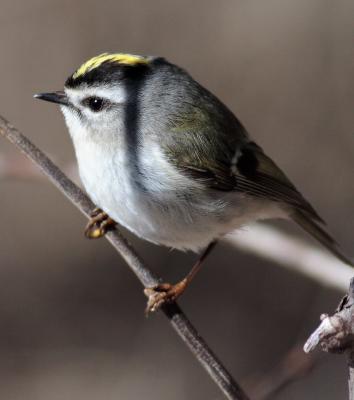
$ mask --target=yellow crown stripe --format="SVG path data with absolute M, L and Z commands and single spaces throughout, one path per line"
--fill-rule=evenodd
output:
M 80 66 L 78 70 L 73 74 L 73 78 L 75 79 L 86 74 L 87 73 L 98 67 L 103 63 L 108 61 L 111 62 L 115 62 L 119 64 L 130 65 L 144 64 L 148 64 L 149 61 L 145 58 L 141 56 L 128 54 L 118 53 L 114 54 L 104 53 L 90 59 Z

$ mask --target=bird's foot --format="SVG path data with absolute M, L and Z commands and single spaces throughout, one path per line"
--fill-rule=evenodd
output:
M 145 312 L 146 316 L 151 312 L 157 311 L 162 305 L 176 301 L 179 296 L 183 293 L 186 288 L 188 283 L 187 279 L 183 279 L 183 280 L 174 285 L 167 283 L 163 283 L 151 288 L 144 288 L 144 294 L 148 297 L 147 306 Z
M 112 219 L 103 211 L 99 207 L 93 210 L 90 216 L 91 218 L 87 225 L 85 229 L 85 236 L 90 239 L 95 239 L 99 238 L 103 236 L 110 230 L 114 229 L 116 222 Z

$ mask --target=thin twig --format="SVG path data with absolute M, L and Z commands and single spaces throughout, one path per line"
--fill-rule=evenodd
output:
M 247 379 L 243 384 L 253 400 L 270 400 L 280 393 L 283 389 L 293 382 L 307 375 L 314 367 L 319 358 L 312 355 L 304 354 L 303 350 L 300 344 L 295 344 L 285 355 L 278 365 L 262 376 L 258 374 Z
M 319 345 L 323 351 L 334 353 L 346 353 L 348 362 L 349 372 L 348 384 L 349 386 L 349 399 L 354 400 L 354 279 L 352 277 L 347 295 L 342 299 L 335 313 L 331 316 L 324 314 L 320 316 L 321 323 L 315 331 L 311 335 L 304 346 L 304 351 L 307 353 L 314 350 Z
M 279 265 L 304 275 L 314 280 L 324 286 L 338 290 L 344 293 L 347 289 L 348 283 L 353 274 L 353 268 L 344 264 L 329 253 L 321 248 L 310 243 L 279 231 L 275 228 L 270 227 L 263 224 L 256 224 L 251 227 L 227 236 L 228 242 L 239 249 L 269 260 Z
M 21 154 L 7 155 L 0 153 L 0 180 L 39 181 L 47 183 L 48 181 L 47 177 L 40 171 L 36 165 L 27 158 Z M 72 161 L 62 167 L 62 171 L 72 180 L 76 182 L 79 180 L 77 167 Z
M 249 398 L 227 370 L 221 363 L 176 303 L 173 303 L 163 306 L 162 310 L 169 320 L 172 326 L 204 368 L 219 387 L 228 399 L 237 400 L 248 400 Z M 89 217 L 95 206 L 91 201 L 49 158 L 6 120 L 0 116 L 0 133 L 15 145 L 41 169 L 58 189 L 67 196 L 70 201 L 75 204 L 80 211 L 85 215 Z M 106 237 L 115 248 L 121 255 L 138 278 L 145 287 L 151 287 L 159 283 L 159 279 L 144 265 L 143 261 L 124 237 L 118 229 L 107 234 Z

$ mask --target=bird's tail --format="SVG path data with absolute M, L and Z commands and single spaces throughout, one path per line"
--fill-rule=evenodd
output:
M 343 262 L 349 266 L 354 267 L 354 261 L 345 256 L 341 251 L 338 245 L 334 239 L 315 221 L 310 217 L 306 215 L 306 213 L 299 210 L 295 210 L 291 215 L 292 219 L 303 229 L 319 241 L 326 248 L 334 255 Z

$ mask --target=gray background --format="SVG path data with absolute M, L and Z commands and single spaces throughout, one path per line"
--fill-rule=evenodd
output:
M 354 155 L 353 124 L 353 2 L 348 0 L 326 1 L 322 0 L 174 1 L 26 1 L 2 0 L 0 15 L 1 83 L 0 112 L 64 167 L 75 159 L 62 117 L 56 107 L 31 99 L 34 92 L 61 89 L 67 76 L 89 57 L 105 51 L 116 51 L 161 55 L 189 70 L 194 77 L 220 97 L 240 118 L 254 137 L 287 173 L 327 221 L 338 241 L 353 255 L 353 159 Z M 145 320 L 143 313 L 145 300 L 138 282 L 105 240 L 87 242 L 81 234 L 86 221 L 58 191 L 44 181 L 4 179 L 0 180 L 1 243 L 0 252 L 0 397 L 6 399 L 50 400 L 63 399 L 222 399 L 219 392 L 159 314 Z M 319 313 L 334 309 L 341 294 L 322 288 L 314 282 L 221 245 L 213 253 L 202 272 L 180 302 L 203 335 L 236 377 L 242 381 L 255 373 L 266 373 L 296 341 L 303 341 L 317 323 Z M 344 357 L 326 357 L 313 372 L 285 389 L 275 399 L 346 399 L 346 371 Z M 188 270 L 195 257 L 144 243 L 130 236 L 153 270 L 166 279 L 177 280 Z M 0 140 L 0 157 L 18 156 L 11 146 Z

